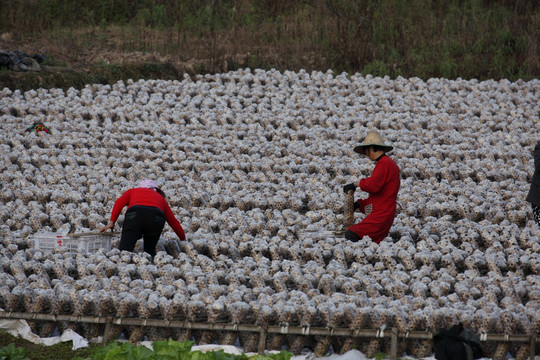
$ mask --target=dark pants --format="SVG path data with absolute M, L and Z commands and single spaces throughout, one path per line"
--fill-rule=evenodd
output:
M 125 215 L 119 247 L 120 250 L 133 251 L 136 244 L 137 240 L 143 237 L 144 243 L 144 251 L 154 257 L 156 253 L 156 246 L 166 221 L 164 213 L 159 208 L 143 206 L 132 206 L 127 211 Z
M 362 239 L 357 235 L 357 234 L 350 230 L 346 230 L 344 234 L 344 237 L 348 240 L 355 242 L 357 242 Z
M 532 208 L 534 219 L 537 225 L 540 226 L 540 206 L 534 205 L 533 203 Z

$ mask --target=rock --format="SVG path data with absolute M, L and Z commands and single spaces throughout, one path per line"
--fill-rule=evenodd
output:
M 0 68 L 5 67 L 13 71 L 41 71 L 41 67 L 40 63 L 42 63 L 46 60 L 45 56 L 41 54 L 29 55 L 24 52 L 20 51 L 15 51 L 13 52 L 1 49 L 0 50 Z

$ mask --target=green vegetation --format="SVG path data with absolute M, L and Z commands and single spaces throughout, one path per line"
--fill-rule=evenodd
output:
M 226 353 L 222 350 L 206 352 L 192 351 L 193 341 L 178 342 L 171 340 L 152 342 L 153 351 L 142 345 L 134 345 L 128 342 L 113 342 L 104 347 L 95 345 L 83 350 L 74 351 L 70 349 L 71 343 L 67 342 L 50 347 L 32 344 L 23 340 L 17 339 L 17 346 L 14 341 L 0 348 L 0 360 L 19 360 L 46 359 L 65 360 L 69 359 L 78 360 L 107 360 L 111 359 L 118 360 L 290 360 L 292 354 L 286 351 L 273 354 L 247 356 L 246 354 L 236 355 Z M 0 333 L 0 341 L 10 337 L 4 333 Z
M 532 1 L 484 0 L 319 0 L 227 0 L 223 1 L 203 0 L 110 0 L 20 1 L 0 0 L 0 48 L 24 43 L 36 53 L 44 51 L 59 63 L 91 65 L 98 57 L 93 52 L 100 49 L 106 53 L 125 54 L 136 52 L 164 57 L 181 73 L 222 72 L 245 67 L 296 71 L 300 69 L 369 74 L 394 77 L 490 79 L 528 80 L 540 76 L 540 3 Z M 119 67 L 115 73 L 106 72 L 104 80 L 126 79 L 122 59 L 112 59 Z M 174 74 L 166 73 L 160 77 L 173 78 Z M 196 63 L 184 64 L 194 58 Z M 100 68 L 85 71 L 104 71 Z
M 90 344 L 89 347 L 72 350 L 73 343 L 69 342 L 64 342 L 49 346 L 35 344 L 19 337 L 15 337 L 4 331 L 0 331 L 0 360 L 70 360 L 77 356 L 85 358 L 103 347 L 98 344 Z
M 114 342 L 101 349 L 86 359 L 77 357 L 73 360 L 106 360 L 110 359 L 121 360 L 214 360 L 290 360 L 292 354 L 285 351 L 274 354 L 248 356 L 244 354 L 238 355 L 230 354 L 226 353 L 222 350 L 207 352 L 195 351 L 191 351 L 191 348 L 194 343 L 191 341 L 186 341 L 181 343 L 171 340 L 165 341 L 156 341 L 152 343 L 153 351 L 142 345 L 134 345 L 128 342 L 118 343 L 120 342 Z
M 0 360 L 27 360 L 26 351 L 25 349 L 20 347 L 16 347 L 14 343 L 10 343 L 10 344 L 2 348 L 0 348 Z

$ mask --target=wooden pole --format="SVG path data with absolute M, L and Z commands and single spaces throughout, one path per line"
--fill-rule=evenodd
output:
M 102 344 L 104 346 L 106 346 L 111 336 L 112 324 L 112 317 L 108 317 L 106 322 L 105 324 L 104 335 L 103 333 Z
M 258 349 L 258 354 L 260 355 L 264 355 L 264 353 L 266 346 L 266 342 L 267 328 L 266 326 L 262 326 L 259 334 Z
M 390 360 L 396 360 L 397 358 L 397 345 L 398 329 L 396 328 L 392 328 L 391 331 L 391 337 L 390 356 Z
M 531 335 L 529 345 L 530 343 L 529 350 L 529 359 L 535 359 L 535 353 L 536 355 L 535 348 L 535 343 L 536 337 L 535 335 Z

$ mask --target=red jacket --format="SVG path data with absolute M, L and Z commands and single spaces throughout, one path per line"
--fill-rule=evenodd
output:
M 400 187 L 400 172 L 399 168 L 395 162 L 387 156 L 383 155 L 378 160 L 371 176 L 360 180 L 360 189 L 370 194 L 367 199 L 361 199 L 357 201 L 360 206 L 359 210 L 367 215 L 361 222 L 348 228 L 360 237 L 369 236 L 374 242 L 379 243 L 387 236 L 392 225 L 396 214 L 397 195 Z
M 172 212 L 165 198 L 153 189 L 143 188 L 132 188 L 134 189 L 127 190 L 121 197 L 117 199 L 113 207 L 110 221 L 115 222 L 118 218 L 123 208 L 126 206 L 130 207 L 135 205 L 155 207 L 162 210 L 168 223 L 177 235 L 180 240 L 185 240 L 185 234 L 181 225 Z

